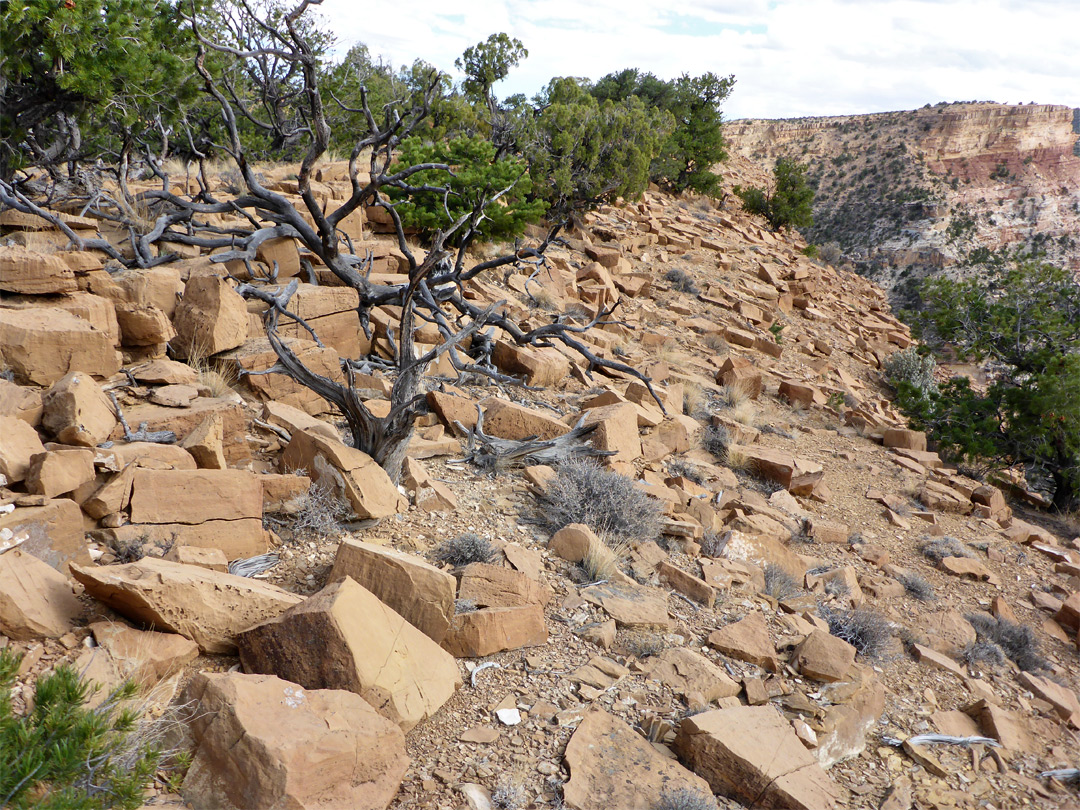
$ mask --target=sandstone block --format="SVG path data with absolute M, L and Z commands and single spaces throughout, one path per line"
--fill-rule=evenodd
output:
M 0 379 L 0 416 L 16 418 L 34 427 L 40 424 L 42 409 L 41 400 L 42 396 L 40 390 L 18 385 L 5 379 Z
M 359 519 L 381 518 L 404 511 L 408 508 L 408 501 L 397 489 L 385 471 L 367 454 L 321 435 L 302 429 L 295 432 L 282 457 L 282 463 L 287 470 L 304 470 L 314 482 L 322 482 L 348 501 Z
M 94 480 L 94 451 L 84 448 L 60 448 L 55 445 L 49 445 L 56 448 L 33 456 L 25 478 L 27 491 L 50 499 L 73 491 Z
M 598 425 L 591 437 L 592 445 L 599 450 L 615 451 L 615 455 L 608 457 L 606 462 L 630 462 L 640 457 L 642 452 L 637 420 L 637 407 L 632 403 L 621 403 L 592 409 L 586 412 L 584 422 L 585 426 Z
M 168 523 L 199 524 L 210 520 L 237 520 L 262 517 L 262 488 L 257 476 L 247 471 L 235 470 L 157 470 L 140 468 L 135 471 L 131 504 L 131 518 L 133 523 L 163 524 Z
M 222 470 L 227 468 L 223 447 L 223 421 L 220 413 L 212 413 L 178 444 L 191 454 L 199 468 L 211 470 Z
M 709 636 L 707 642 L 710 647 L 733 658 L 755 664 L 771 671 L 777 671 L 779 667 L 779 659 L 767 625 L 760 611 L 752 610 L 745 618 L 713 631 Z
M 555 348 L 538 348 L 517 346 L 503 341 L 497 341 L 491 358 L 499 369 L 511 374 L 524 375 L 527 384 L 541 387 L 558 386 L 568 378 L 570 367 L 570 360 Z
M 74 595 L 69 579 L 41 560 L 17 548 L 0 554 L 0 633 L 16 640 L 28 640 L 45 637 L 58 638 L 71 630 L 81 611 L 81 605 Z
M 924 432 L 897 428 L 887 428 L 883 436 L 883 443 L 885 447 L 892 447 L 915 451 L 926 451 L 927 447 L 926 436 Z
M 91 324 L 64 309 L 45 307 L 26 309 L 0 309 L 0 344 L 3 360 L 19 380 L 39 385 L 50 385 L 74 370 L 108 378 L 120 368 L 121 357 L 114 347 L 108 335 L 93 328 Z
M 116 317 L 119 324 L 122 344 L 126 346 L 151 346 L 165 344 L 171 341 L 177 334 L 171 321 L 164 311 L 154 306 L 142 306 L 130 303 L 116 303 Z
M 195 641 L 203 652 L 232 654 L 236 649 L 235 636 L 254 625 L 276 616 L 304 600 L 300 597 L 260 580 L 232 575 L 194 566 L 144 556 L 139 562 L 104 567 L 71 565 L 73 576 L 85 586 L 87 593 L 133 621 L 161 630 L 180 634 Z
M 90 559 L 85 540 L 82 515 L 78 505 L 72 500 L 64 498 L 47 501 L 41 506 L 16 508 L 12 513 L 0 514 L 0 530 L 8 529 L 12 531 L 15 539 L 25 538 L 19 549 L 42 560 L 63 574 L 68 574 L 68 563 L 89 563 Z
M 542 412 L 526 408 L 511 402 L 495 398 L 489 398 L 482 401 L 481 405 L 484 409 L 484 432 L 490 435 L 506 439 L 519 440 L 534 436 L 542 440 L 553 439 L 569 432 L 570 428 L 556 419 Z
M 248 317 L 245 301 L 224 279 L 215 276 L 203 275 L 190 278 L 184 288 L 184 296 L 173 317 L 173 323 L 177 333 L 171 344 L 179 357 L 183 359 L 194 357 L 205 358 L 242 345 L 248 337 Z
M 397 792 L 410 763 L 401 729 L 381 716 L 361 697 L 342 690 L 307 690 L 273 676 L 232 673 L 198 673 L 186 687 L 180 700 L 194 707 L 190 727 L 195 746 L 192 763 L 180 791 L 187 802 L 197 810 L 250 810 L 254 808 L 305 810 L 344 808 L 359 810 L 385 810 Z
M 189 639 L 174 633 L 166 633 L 139 630 L 120 622 L 93 622 L 90 627 L 99 646 L 106 650 L 119 670 L 120 678 L 129 678 L 148 690 L 162 680 L 170 676 L 198 657 L 199 652 L 198 645 Z
M 17 483 L 25 479 L 33 457 L 46 451 L 36 430 L 25 421 L 13 416 L 0 416 L 0 476 L 4 477 L 8 483 Z
M 666 757 L 623 721 L 599 709 L 588 712 L 566 745 L 564 760 L 571 777 L 564 787 L 564 802 L 572 810 L 594 810 L 601 808 L 628 810 L 650 810 L 661 805 L 662 796 L 673 794 L 701 796 L 701 808 L 713 806 L 709 784 L 670 758 Z
M 666 595 L 658 590 L 628 582 L 610 582 L 583 589 L 580 594 L 586 601 L 601 607 L 614 619 L 620 628 L 642 628 L 665 629 L 670 626 Z
M 456 614 L 441 646 L 455 657 L 482 657 L 502 651 L 546 644 L 548 637 L 542 608 L 537 604 L 514 607 L 496 607 Z
M 839 789 L 796 736 L 789 723 L 772 706 L 744 706 L 706 712 L 685 718 L 680 725 L 675 747 L 681 759 L 706 780 L 714 791 L 746 804 L 795 810 L 829 810 L 838 806 L 840 795 Z
M 37 295 L 70 292 L 78 289 L 74 271 L 58 256 L 35 252 L 19 246 L 2 246 L 0 250 L 0 290 L 11 293 Z
M 349 577 L 372 593 L 407 621 L 438 644 L 445 636 L 454 613 L 454 602 L 457 583 L 454 576 L 431 565 L 418 557 L 389 548 L 346 538 L 339 546 L 328 581 L 332 583 Z
M 665 650 L 658 655 L 650 658 L 646 670 L 650 677 L 660 681 L 688 700 L 692 697 L 705 705 L 721 698 L 738 696 L 742 687 L 728 676 L 725 671 L 698 653 L 684 647 L 676 647 Z
M 59 443 L 93 447 L 106 441 L 117 424 L 116 412 L 110 400 L 88 373 L 72 372 L 56 382 L 43 396 L 42 425 Z
M 501 566 L 484 563 L 472 563 L 463 570 L 457 593 L 458 599 L 471 600 L 477 607 L 513 607 L 529 605 L 545 606 L 550 600 L 552 593 L 547 586 L 521 572 Z
M 586 557 L 591 548 L 602 545 L 602 542 L 589 527 L 583 524 L 571 524 L 562 528 L 551 537 L 548 543 L 548 548 L 559 557 L 570 562 L 580 562 Z
M 276 674 L 307 688 L 341 688 L 359 694 L 384 716 L 406 731 L 433 714 L 462 683 L 454 658 L 353 579 L 347 578 L 333 583 L 276 618 L 240 634 L 238 641 L 242 663 L 247 671 Z
M 804 675 L 819 681 L 833 682 L 844 680 L 854 662 L 856 651 L 852 645 L 820 629 L 815 629 L 796 648 L 794 662 L 797 669 Z

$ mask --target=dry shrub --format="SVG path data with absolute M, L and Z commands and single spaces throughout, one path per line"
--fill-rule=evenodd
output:
M 460 567 L 475 563 L 487 563 L 496 555 L 496 549 L 489 541 L 474 533 L 466 533 L 446 540 L 437 547 L 434 553 L 435 559 L 439 562 L 456 567 Z
M 958 658 L 970 667 L 974 668 L 983 665 L 996 669 L 1005 666 L 1006 656 L 1000 646 L 990 641 L 983 640 L 970 643 L 961 648 L 958 653 Z
M 719 333 L 711 333 L 706 335 L 703 341 L 706 347 L 718 354 L 723 354 L 729 352 L 729 345 L 727 340 Z
M 189 348 L 186 363 L 196 371 L 200 385 L 205 387 L 209 390 L 212 397 L 224 397 L 233 393 L 233 388 L 238 381 L 237 373 L 230 368 L 213 363 L 207 346 L 197 342 Z
M 725 415 L 735 421 L 748 427 L 755 427 L 758 419 L 758 411 L 752 400 L 746 399 L 728 409 Z
M 717 806 L 715 797 L 707 793 L 689 788 L 664 788 L 660 795 L 658 802 L 653 806 L 653 810 L 716 810 Z
M 750 457 L 742 450 L 735 446 L 729 446 L 724 459 L 726 465 L 735 472 L 747 472 L 751 470 L 752 464 Z
M 1029 626 L 1015 624 L 1003 618 L 997 618 L 984 613 L 964 615 L 968 622 L 975 628 L 978 639 L 995 645 L 1023 671 L 1037 671 L 1045 668 L 1048 664 L 1041 656 L 1038 641 L 1033 630 Z
M 764 568 L 765 592 L 779 602 L 799 594 L 803 591 L 798 582 L 782 568 L 774 564 L 769 564 Z
M 586 459 L 573 459 L 560 465 L 557 474 L 549 483 L 541 499 L 542 508 L 540 518 L 543 525 L 553 533 L 572 523 L 582 523 L 588 526 L 602 538 L 617 538 L 619 542 L 637 540 L 651 540 L 660 533 L 661 509 L 659 502 L 640 489 L 627 477 L 602 468 L 593 461 Z
M 862 657 L 871 660 L 877 660 L 883 657 L 892 635 L 892 629 L 887 619 L 875 610 L 869 608 L 861 607 L 850 610 L 836 609 L 822 604 L 819 608 L 819 614 L 828 623 L 831 634 L 851 644 Z
M 965 557 L 970 558 L 975 556 L 973 552 L 955 538 L 948 536 L 924 542 L 920 547 L 920 552 L 928 559 L 939 564 L 945 557 Z
M 731 441 L 730 435 L 727 429 L 721 425 L 713 425 L 709 424 L 699 434 L 699 441 L 701 448 L 720 459 L 726 458 Z
M 585 580 L 591 583 L 610 580 L 615 574 L 628 549 L 628 543 L 624 541 L 613 543 L 604 542 L 591 544 L 579 565 Z
M 727 408 L 733 408 L 740 405 L 745 402 L 752 399 L 752 389 L 750 384 L 743 380 L 737 380 L 730 384 L 726 384 L 721 388 L 720 395 L 720 401 L 723 406 Z
M 665 650 L 667 646 L 662 634 L 638 629 L 620 632 L 617 639 L 621 647 L 631 654 L 640 659 L 655 655 Z
M 291 528 L 296 537 L 313 538 L 338 537 L 342 531 L 341 523 L 349 519 L 353 513 L 350 505 L 331 487 L 321 481 L 312 484 L 299 501 L 299 506 L 293 517 Z
M 532 307 L 551 312 L 558 312 L 560 309 L 560 302 L 552 292 L 546 288 L 542 287 L 532 294 L 530 301 Z
M 705 479 L 698 466 L 684 459 L 676 458 L 672 458 L 667 463 L 667 469 L 669 474 L 673 477 L 682 477 L 699 485 L 703 484 Z
M 673 289 L 692 295 L 697 295 L 699 291 L 692 277 L 684 271 L 678 268 L 672 268 L 665 273 L 665 278 L 671 285 Z
M 933 601 L 937 598 L 932 586 L 927 580 L 918 574 L 910 573 L 898 575 L 897 579 L 903 586 L 908 594 L 919 601 L 928 602 Z

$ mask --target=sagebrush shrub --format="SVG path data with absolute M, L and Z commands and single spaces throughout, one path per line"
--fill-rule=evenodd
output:
M 572 523 L 584 523 L 603 538 L 627 540 L 648 540 L 656 537 L 660 530 L 661 508 L 659 502 L 637 487 L 631 479 L 612 471 L 603 469 L 594 462 L 586 459 L 574 459 L 561 464 L 555 477 L 549 482 L 542 498 L 540 520 L 552 533 Z
M 1041 655 L 1038 641 L 1031 627 L 1024 625 L 1019 625 L 1002 618 L 983 613 L 965 615 L 966 620 L 975 628 L 979 641 L 992 643 L 1001 649 L 1008 658 L 1015 662 L 1020 669 L 1026 671 L 1035 671 L 1045 668 L 1046 662 Z
M 936 360 L 931 356 L 921 356 L 914 345 L 907 349 L 893 353 L 886 360 L 884 366 L 887 380 L 894 388 L 899 389 L 901 383 L 906 383 L 926 395 L 936 393 L 938 389 L 935 380 Z
M 474 533 L 467 533 L 444 541 L 435 549 L 435 557 L 438 561 L 456 567 L 460 567 L 479 562 L 483 563 L 490 562 L 495 555 L 496 551 L 495 547 L 487 540 Z
M 828 606 L 819 606 L 819 613 L 829 626 L 831 634 L 851 644 L 862 657 L 871 660 L 880 659 L 885 652 L 892 635 L 892 629 L 887 619 L 879 613 L 869 608 L 860 607 L 850 610 L 835 609 Z

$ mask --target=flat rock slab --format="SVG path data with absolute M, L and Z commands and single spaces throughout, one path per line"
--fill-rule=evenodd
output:
M 668 648 L 650 660 L 647 670 L 650 677 L 660 681 L 685 698 L 694 698 L 706 704 L 718 699 L 738 695 L 742 689 L 741 685 L 730 678 L 724 671 L 700 654 L 683 647 Z
M 87 593 L 132 620 L 158 630 L 178 633 L 195 641 L 204 653 L 236 653 L 235 639 L 240 632 L 276 616 L 304 600 L 300 597 L 263 581 L 145 556 L 138 562 L 115 566 L 71 566 L 73 576 L 85 586 Z
M 195 744 L 193 761 L 180 790 L 186 801 L 197 810 L 243 810 L 265 808 L 297 810 L 341 808 L 352 810 L 384 810 L 395 796 L 409 765 L 403 732 L 383 717 L 359 696 L 343 690 L 308 690 L 272 676 L 235 673 L 198 673 L 184 691 L 181 701 L 192 706 L 191 734 Z
M 722 653 L 738 660 L 746 661 L 773 671 L 779 670 L 779 660 L 765 619 L 759 611 L 754 610 L 743 619 L 715 630 L 708 638 L 708 645 Z
M 666 594 L 655 589 L 628 583 L 610 582 L 589 587 L 582 590 L 580 595 L 587 601 L 601 607 L 614 619 L 619 627 L 666 628 L 670 626 Z
M 748 805 L 796 810 L 829 810 L 838 806 L 841 791 L 797 737 L 789 722 L 771 706 L 743 706 L 706 712 L 685 718 L 680 725 L 675 747 L 681 759 L 706 780 L 714 791 Z
M 707 782 L 660 752 L 624 722 L 602 710 L 595 710 L 586 715 L 566 746 L 564 761 L 570 772 L 570 778 L 564 786 L 564 803 L 570 810 L 596 810 L 603 808 L 626 810 L 651 810 L 659 806 L 662 794 L 683 791 L 699 794 L 702 801 L 693 807 L 714 808 L 715 802 Z

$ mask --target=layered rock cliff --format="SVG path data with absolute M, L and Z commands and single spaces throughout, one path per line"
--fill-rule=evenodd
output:
M 724 131 L 736 160 L 771 161 L 783 156 L 808 164 L 810 180 L 816 185 L 815 224 L 806 237 L 820 244 L 835 240 L 859 269 L 892 291 L 894 301 L 902 303 L 916 279 L 932 272 L 961 272 L 991 252 L 1021 248 L 1043 250 L 1049 259 L 1080 272 L 1080 111 L 1057 105 L 1006 105 L 991 103 L 958 103 L 924 107 L 920 110 L 863 115 L 784 120 L 744 120 L 727 123 Z

